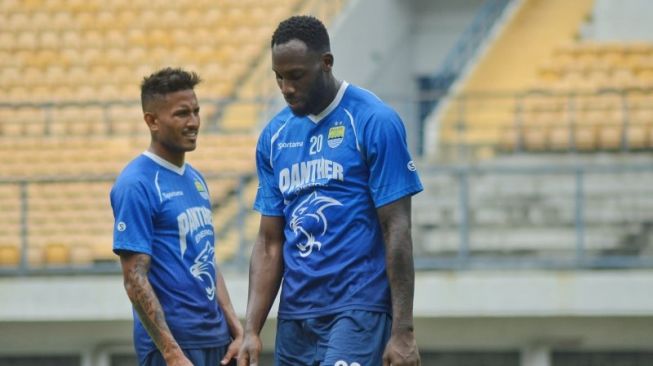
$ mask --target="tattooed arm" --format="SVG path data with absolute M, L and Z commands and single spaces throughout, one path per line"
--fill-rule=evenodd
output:
M 384 238 L 386 251 L 386 270 L 390 286 L 392 307 L 392 326 L 391 337 L 384 352 L 383 361 L 383 366 L 411 366 L 420 365 L 420 359 L 413 331 L 414 266 L 413 261 L 411 229 L 411 197 L 407 196 L 382 207 L 377 210 Z
M 166 361 L 167 365 L 184 366 L 192 366 L 192 363 L 186 358 L 167 325 L 163 311 L 159 301 L 149 281 L 148 276 L 151 259 L 149 255 L 131 252 L 122 252 L 120 256 L 123 273 L 124 284 L 127 294 L 143 325 Z

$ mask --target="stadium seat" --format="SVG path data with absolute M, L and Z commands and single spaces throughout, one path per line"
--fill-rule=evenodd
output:
M 46 265 L 65 265 L 69 264 L 70 260 L 70 246 L 64 243 L 51 243 L 45 246 L 44 259 Z
M 0 268 L 9 266 L 14 267 L 18 266 L 20 262 L 20 248 L 16 245 L 0 244 Z

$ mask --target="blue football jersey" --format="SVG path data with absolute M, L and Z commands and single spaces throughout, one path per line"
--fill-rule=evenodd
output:
M 200 348 L 226 345 L 230 340 L 230 334 L 222 312 L 217 303 L 214 246 L 215 236 L 208 188 L 202 176 L 188 164 L 180 168 L 149 152 L 145 152 L 128 164 L 116 180 L 110 195 L 115 220 L 113 252 L 130 251 L 151 255 L 151 266 L 148 278 L 162 306 L 167 323 L 173 335 L 182 348 Z M 134 311 L 134 340 L 138 356 L 141 360 L 156 347 L 138 318 L 138 314 Z
M 259 187 L 253 208 L 266 216 L 281 216 L 285 218 L 284 268 L 279 317 L 285 319 L 299 319 L 331 314 L 350 309 L 391 312 L 389 285 L 386 274 L 384 241 L 378 219 L 376 209 L 403 197 L 415 194 L 423 189 L 407 147 L 405 128 L 397 113 L 368 91 L 343 82 L 334 100 L 320 115 L 296 116 L 287 107 L 271 120 L 261 133 L 257 146 L 256 157 Z

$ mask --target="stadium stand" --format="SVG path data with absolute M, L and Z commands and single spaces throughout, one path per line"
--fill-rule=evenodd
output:
M 0 266 L 16 266 L 22 259 L 34 268 L 45 266 L 90 265 L 116 260 L 111 251 L 111 214 L 107 199 L 112 179 L 129 160 L 147 146 L 147 133 L 140 116 L 138 81 L 161 66 L 176 65 L 196 71 L 205 81 L 197 88 L 201 101 L 203 129 L 198 150 L 189 155 L 189 162 L 207 175 L 214 202 L 216 227 L 225 232 L 218 235 L 225 245 L 219 249 L 220 260 L 237 254 L 242 235 L 230 227 L 242 209 L 237 192 L 242 181 L 250 181 L 254 170 L 253 147 L 255 143 L 255 129 L 264 119 L 262 101 L 276 92 L 266 51 L 271 30 L 282 18 L 295 11 L 319 11 L 334 15 L 343 2 L 337 1 L 325 6 L 315 1 L 286 0 L 280 1 L 119 1 L 1 2 L 0 41 L 0 174 L 2 193 L 0 204 L 11 213 L 0 225 Z M 20 182 L 25 182 L 25 209 L 21 210 Z M 29 249 L 24 260 L 18 250 L 25 241 Z M 251 187 L 246 196 L 252 201 Z M 21 213 L 26 216 L 22 226 Z
M 493 156 L 497 147 L 503 142 L 509 149 L 515 139 L 515 112 L 518 106 L 517 99 L 513 94 L 517 91 L 527 91 L 534 85 L 538 85 L 537 73 L 538 65 L 553 54 L 557 46 L 564 42 L 571 42 L 578 31 L 580 25 L 592 8 L 592 0 L 576 1 L 572 4 L 564 1 L 547 1 L 525 0 L 507 23 L 486 53 L 480 56 L 478 63 L 446 104 L 442 108 L 439 119 L 440 131 L 440 142 L 444 159 L 453 158 L 487 158 Z M 460 146 L 464 146 L 466 156 L 461 156 Z M 532 133 L 528 131 L 524 135 L 539 135 L 538 130 Z
M 571 160 L 564 164 L 555 164 L 544 156 L 537 157 L 521 156 L 494 159 L 490 163 L 467 169 L 441 167 L 437 169 L 424 167 L 425 190 L 436 193 L 415 201 L 414 222 L 418 234 L 416 251 L 432 258 L 455 258 L 463 253 L 470 258 L 489 257 L 524 261 L 535 260 L 558 260 L 562 263 L 575 259 L 578 242 L 578 234 L 582 235 L 581 249 L 587 257 L 594 261 L 610 255 L 648 256 L 650 251 L 651 219 L 648 197 L 653 194 L 650 183 L 653 178 L 653 170 L 649 169 L 651 159 L 644 157 L 631 157 L 627 163 L 633 167 L 600 166 L 593 165 L 594 156 Z
M 3 165 L 2 177 L 29 182 L 26 187 L 28 240 L 30 250 L 29 265 L 52 264 L 47 253 L 51 246 L 65 248 L 57 249 L 59 253 L 75 252 L 84 248 L 93 248 L 91 257 L 83 253 L 79 257 L 72 254 L 56 257 L 55 264 L 90 264 L 91 260 L 99 261 L 116 260 L 111 251 L 111 227 L 112 217 L 108 201 L 111 179 L 131 157 L 139 153 L 147 143 L 144 138 L 122 139 L 93 136 L 95 137 L 39 138 L 23 139 L 3 144 L 0 153 L 8 158 Z M 207 176 L 213 200 L 216 204 L 226 199 L 237 185 L 237 176 L 250 173 L 254 167 L 251 152 L 254 135 L 213 135 L 207 134 L 200 139 L 205 147 L 189 158 L 190 163 L 212 173 Z M 15 203 L 21 196 L 14 185 L 1 185 L 8 192 L 15 193 L 3 195 L 3 204 L 13 216 L 20 216 L 20 206 Z M 3 223 L 4 240 L 17 247 L 20 242 L 20 228 L 15 219 L 8 217 Z M 92 179 L 88 177 L 105 177 Z
M 576 2 L 524 0 L 507 19 L 475 66 L 458 83 L 435 117 L 439 131 L 437 156 L 428 156 L 426 160 L 444 163 L 438 168 L 424 164 L 426 191 L 437 193 L 415 202 L 415 223 L 424 256 L 442 258 L 509 258 L 523 260 L 573 260 L 575 249 L 593 259 L 622 254 L 647 257 L 650 250 L 649 223 L 652 218 L 644 207 L 651 175 L 648 158 L 636 152 L 651 150 L 652 108 L 650 69 L 653 43 L 641 41 L 604 41 L 581 38 L 580 31 L 594 9 L 594 0 Z M 461 162 L 474 164 L 456 167 Z
M 653 54 L 653 45 L 649 43 L 613 43 L 578 42 L 560 46 L 554 49 L 552 58 L 539 68 L 537 83 L 539 96 L 532 98 L 527 94 L 521 100 L 518 108 L 518 135 L 526 136 L 519 129 L 534 125 L 545 131 L 535 145 L 525 140 L 523 144 L 525 149 L 567 150 L 592 151 L 604 150 L 608 151 L 637 150 L 651 148 L 651 80 L 649 76 L 649 60 Z
M 200 74 L 212 77 L 202 94 L 205 98 L 220 98 L 232 95 L 237 80 L 241 79 L 262 51 L 274 23 L 302 2 L 295 0 L 277 2 L 189 2 L 186 6 L 178 8 L 179 4 L 159 4 L 153 8 L 149 2 L 122 4 L 95 2 L 79 5 L 63 1 L 51 8 L 34 8 L 25 2 L 20 2 L 6 10 L 7 17 L 6 26 L 0 29 L 3 49 L 8 54 L 3 59 L 3 77 L 0 82 L 7 95 L 2 99 L 15 102 L 36 101 L 52 102 L 53 98 L 76 101 L 91 100 L 137 99 L 138 91 L 134 82 L 153 69 L 169 64 L 190 66 Z M 170 24 L 179 24 L 172 32 L 167 31 Z M 58 89 L 66 93 L 52 93 Z M 209 70 L 220 70 L 218 74 Z
M 573 6 L 562 2 L 526 1 L 503 31 L 496 42 L 479 63 L 441 114 L 441 145 L 444 156 L 471 159 L 485 159 L 500 153 L 513 152 L 517 150 L 531 152 L 554 152 L 577 151 L 582 152 L 639 150 L 652 148 L 651 89 L 651 64 L 653 44 L 646 42 L 606 42 L 575 40 L 581 24 L 591 9 L 592 1 L 574 2 Z

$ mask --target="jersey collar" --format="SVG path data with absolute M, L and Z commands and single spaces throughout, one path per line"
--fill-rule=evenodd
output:
M 317 124 L 318 123 L 338 106 L 349 84 L 345 80 L 341 84 L 339 89 L 335 97 L 331 103 L 321 112 L 317 115 L 310 115 L 306 116 L 313 122 Z
M 169 162 L 157 155 L 149 151 L 144 151 L 143 154 L 161 166 L 178 174 L 179 175 L 183 175 L 185 171 L 186 165 L 186 163 L 183 164 L 183 166 L 179 167 Z

